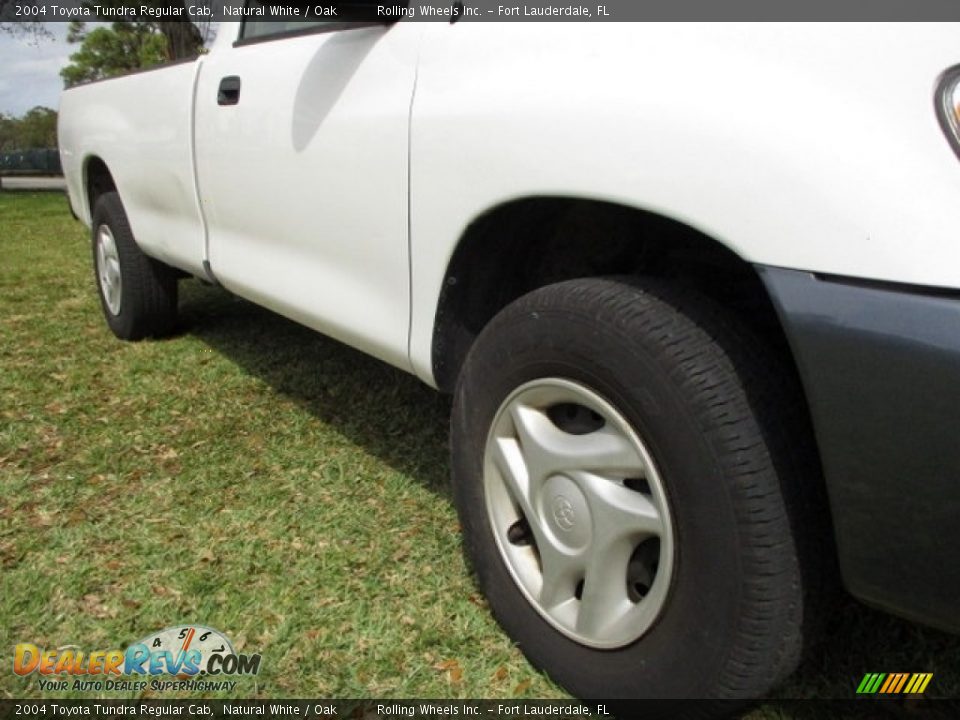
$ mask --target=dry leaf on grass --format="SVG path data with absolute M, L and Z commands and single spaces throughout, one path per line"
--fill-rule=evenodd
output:
M 434 669 L 448 673 L 448 679 L 453 683 L 460 683 L 462 680 L 463 672 L 458 660 L 454 659 L 449 659 L 433 665 Z
M 531 685 L 531 680 L 528 679 L 521 682 L 514 688 L 514 694 L 519 694 L 523 693 L 528 690 Z

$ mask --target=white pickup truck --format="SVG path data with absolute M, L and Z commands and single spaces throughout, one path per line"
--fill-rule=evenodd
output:
M 791 25 L 576 23 L 273 22 L 224 22 L 210 52 L 194 60 L 66 90 L 61 101 L 60 147 L 73 212 L 92 229 L 93 261 L 106 324 L 127 341 L 165 334 L 175 326 L 178 279 L 194 275 L 365 351 L 452 394 L 452 480 L 469 556 L 495 616 L 531 660 L 572 692 L 583 697 L 759 697 L 794 670 L 833 567 L 851 593 L 874 606 L 951 631 L 960 631 L 960 150 L 958 139 L 959 28 L 949 25 Z

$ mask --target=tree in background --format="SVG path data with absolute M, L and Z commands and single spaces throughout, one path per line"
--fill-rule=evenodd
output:
M 168 61 L 195 56 L 200 53 L 211 32 L 210 22 L 196 23 L 188 21 L 121 21 L 112 23 L 110 27 L 100 27 L 88 32 L 85 23 L 73 20 L 68 33 L 68 41 L 81 43 L 80 51 L 70 56 L 71 64 L 61 71 L 66 87 L 82 82 L 110 77 L 125 72 L 149 67 Z M 185 4 L 180 0 L 148 0 L 144 4 L 168 7 Z M 100 6 L 113 7 L 125 4 L 124 0 L 101 0 Z
M 197 23 L 187 20 L 147 21 L 130 23 L 148 26 L 166 39 L 166 60 L 170 61 L 197 55 L 209 39 L 210 21 Z M 139 0 L 83 0 L 83 5 L 90 7 L 97 5 L 108 8 L 127 7 L 132 6 L 138 8 L 142 6 L 161 8 L 177 8 L 180 12 L 179 17 L 188 18 L 188 6 L 211 9 L 214 0 Z
M 16 11 L 17 5 L 30 5 L 31 1 L 9 0 L 0 0 L 0 33 L 16 37 L 28 37 L 35 44 L 42 40 L 52 39 L 53 36 L 42 21 L 30 21 L 16 20 Z
M 3 113 L 0 113 L 0 153 L 8 151 L 13 149 L 13 140 L 15 136 L 17 119 Z
M 213 27 L 210 21 L 168 20 L 134 21 L 114 21 L 110 27 L 98 27 L 88 33 L 84 22 L 72 21 L 68 41 L 81 43 L 81 49 L 70 57 L 72 65 L 60 72 L 67 87 L 82 82 L 110 77 L 121 73 L 153 66 L 160 63 L 198 55 L 212 36 Z M 13 22 L 15 5 L 43 4 L 36 0 L 0 0 L 0 33 L 31 39 L 35 43 L 54 38 L 44 22 Z M 96 5 L 102 8 L 137 7 L 176 8 L 180 10 L 179 18 L 189 18 L 187 0 L 83 0 L 82 5 L 92 10 Z M 211 10 L 215 0 L 191 0 L 189 6 Z
M 41 40 L 52 39 L 53 35 L 42 22 L 27 21 L 23 22 L 4 21 L 0 20 L 0 32 L 15 37 L 26 37 L 32 39 L 34 45 Z M 14 7 L 12 0 L 0 0 L 0 18 L 6 17 L 9 10 Z
M 173 60 L 197 55 L 210 39 L 210 21 L 198 23 L 179 21 L 159 21 L 154 24 L 167 40 L 168 59 Z M 202 2 L 195 5 L 203 5 Z
M 70 63 L 59 72 L 67 88 L 79 83 L 106 78 L 136 69 L 151 67 L 167 60 L 167 39 L 149 23 L 127 21 L 114 23 L 109 27 L 97 27 L 88 33 L 83 22 L 72 22 L 68 34 L 68 42 L 80 42 L 80 49 L 70 56 Z
M 18 118 L 0 113 L 0 152 L 7 152 L 23 150 L 33 148 L 53 148 L 57 146 L 57 133 L 56 129 L 57 112 L 49 108 L 37 106 Z

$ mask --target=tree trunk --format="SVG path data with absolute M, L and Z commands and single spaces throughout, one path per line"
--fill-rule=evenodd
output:
M 170 61 L 198 55 L 203 45 L 203 39 L 198 29 L 191 21 L 161 21 L 156 24 L 161 33 L 167 38 L 168 54 Z M 182 17 L 186 17 L 185 3 L 180 3 L 184 8 Z

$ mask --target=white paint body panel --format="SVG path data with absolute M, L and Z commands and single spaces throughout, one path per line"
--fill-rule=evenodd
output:
M 210 264 L 219 282 L 232 291 L 409 370 L 407 346 L 409 323 L 408 186 L 408 124 L 422 26 L 410 24 L 400 27 L 377 26 L 303 36 L 233 47 L 218 47 L 206 60 L 200 74 L 196 104 L 198 181 L 208 229 Z M 219 82 L 228 75 L 242 78 L 239 103 L 220 107 L 216 101 Z
M 940 72 L 960 61 L 960 27 L 954 24 L 753 24 L 402 23 L 384 29 L 364 48 L 333 33 L 232 48 L 229 26 L 200 66 L 196 156 L 213 272 L 231 289 L 433 381 L 431 351 L 437 302 L 450 258 L 466 227 L 479 215 L 509 200 L 537 195 L 565 195 L 610 201 L 663 214 L 712 236 L 749 262 L 880 280 L 960 289 L 960 165 L 943 136 L 933 112 L 933 89 Z M 84 217 L 81 163 L 89 154 L 101 156 L 115 175 L 137 237 L 147 252 L 193 272 L 205 260 L 204 221 L 191 209 L 190 74 L 191 64 L 69 91 L 63 96 L 61 141 L 72 202 Z M 204 107 L 221 75 L 243 75 L 240 106 L 255 93 L 272 93 L 265 104 L 233 116 Z M 328 78 L 347 77 L 340 90 Z
M 193 164 L 192 113 L 194 84 L 201 61 L 189 62 L 82 86 L 62 93 L 58 131 L 62 163 L 71 203 L 75 213 L 89 226 L 92 209 L 88 207 L 83 165 L 92 157 L 103 159 L 112 174 L 138 244 L 151 256 L 195 274 L 201 274 L 204 248 L 204 230 L 197 198 Z
M 613 201 L 667 215 L 710 235 L 750 262 L 925 285 L 960 287 L 960 165 L 944 139 L 933 112 L 933 87 L 940 72 L 960 60 L 960 29 L 955 25 L 820 25 L 465 23 L 431 26 L 422 51 L 412 133 L 412 356 L 418 375 L 430 379 L 434 309 L 457 235 L 483 210 L 528 195 L 568 195 Z

